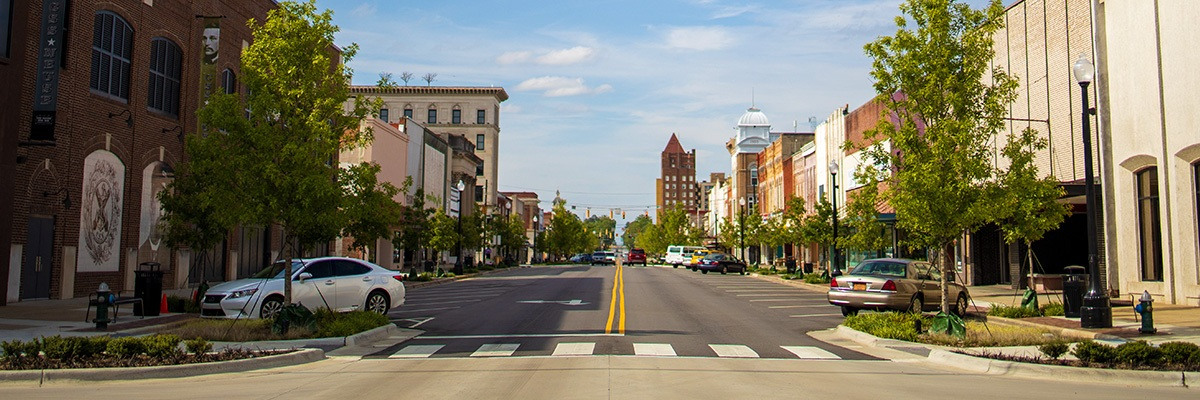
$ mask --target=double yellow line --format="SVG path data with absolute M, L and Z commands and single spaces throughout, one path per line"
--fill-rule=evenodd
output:
M 616 262 L 613 288 L 610 303 L 610 308 L 606 326 L 605 333 L 609 334 L 613 333 L 614 325 L 614 319 L 617 313 L 618 304 L 619 302 L 619 319 L 617 325 L 617 332 L 622 335 L 625 333 L 626 320 L 623 269 L 622 263 Z

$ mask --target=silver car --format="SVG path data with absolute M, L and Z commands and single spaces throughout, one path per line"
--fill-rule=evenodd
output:
M 402 274 L 363 260 L 343 257 L 325 257 L 309 259 L 294 260 L 292 266 L 292 301 L 310 309 L 325 308 L 340 312 L 363 310 L 385 314 L 391 309 L 402 305 L 406 297 Z M 284 271 L 285 261 L 279 261 L 249 278 L 222 283 L 214 286 L 205 293 L 201 308 L 201 316 L 211 318 L 272 318 L 284 307 Z
M 940 269 L 926 262 L 904 259 L 888 258 L 865 260 L 847 274 L 833 277 L 827 296 L 829 303 L 840 307 L 844 316 L 855 315 L 861 309 L 880 310 L 893 310 L 917 312 L 938 310 L 941 303 Z M 950 298 L 954 299 L 950 310 L 961 317 L 967 310 L 969 294 L 964 286 L 955 282 L 952 274 L 948 279 Z

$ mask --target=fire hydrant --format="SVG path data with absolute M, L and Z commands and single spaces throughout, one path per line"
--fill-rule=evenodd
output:
M 1155 334 L 1157 330 L 1153 326 L 1153 308 L 1152 304 L 1154 300 L 1148 292 L 1145 290 L 1139 300 L 1139 303 L 1134 308 L 1137 313 L 1141 314 L 1142 322 L 1141 328 L 1139 328 L 1139 332 L 1145 334 Z
M 108 323 L 111 322 L 108 316 L 109 307 L 112 303 L 112 296 L 109 287 L 106 283 L 101 283 L 96 293 L 96 317 L 93 322 L 95 323 L 97 329 L 107 329 Z

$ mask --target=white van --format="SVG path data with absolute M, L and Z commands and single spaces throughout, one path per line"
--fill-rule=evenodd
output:
M 690 261 L 694 252 L 697 250 L 703 250 L 706 248 L 699 246 L 670 245 L 668 247 L 664 262 L 676 268 Z

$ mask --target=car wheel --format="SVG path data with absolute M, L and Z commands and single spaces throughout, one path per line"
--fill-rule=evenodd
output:
M 282 297 L 276 296 L 271 296 L 264 300 L 260 309 L 260 318 L 267 319 L 271 319 L 278 315 L 284 306 Z
M 739 271 L 739 275 L 744 275 L 746 274 L 746 270 L 743 266 Z
M 701 273 L 703 274 L 707 274 L 708 272 L 708 270 L 702 270 Z
M 968 301 L 967 297 L 965 293 L 960 293 L 957 298 L 955 306 L 954 313 L 960 317 L 964 317 L 967 313 L 968 307 Z
M 853 315 L 857 315 L 859 310 L 855 308 L 846 306 L 842 306 L 841 308 L 841 312 L 844 317 L 853 316 Z
M 721 273 L 722 275 L 727 274 L 728 270 L 728 267 L 726 266 L 722 266 Z
M 672 264 L 673 269 L 674 268 L 678 268 L 680 266 L 677 264 Z
M 919 314 L 923 312 L 923 300 L 919 294 L 918 295 L 914 295 L 910 303 L 909 307 L 907 311 L 913 313 Z
M 375 313 L 387 315 L 386 314 L 389 308 L 389 301 L 386 295 L 379 291 L 374 291 L 367 297 L 365 310 Z

